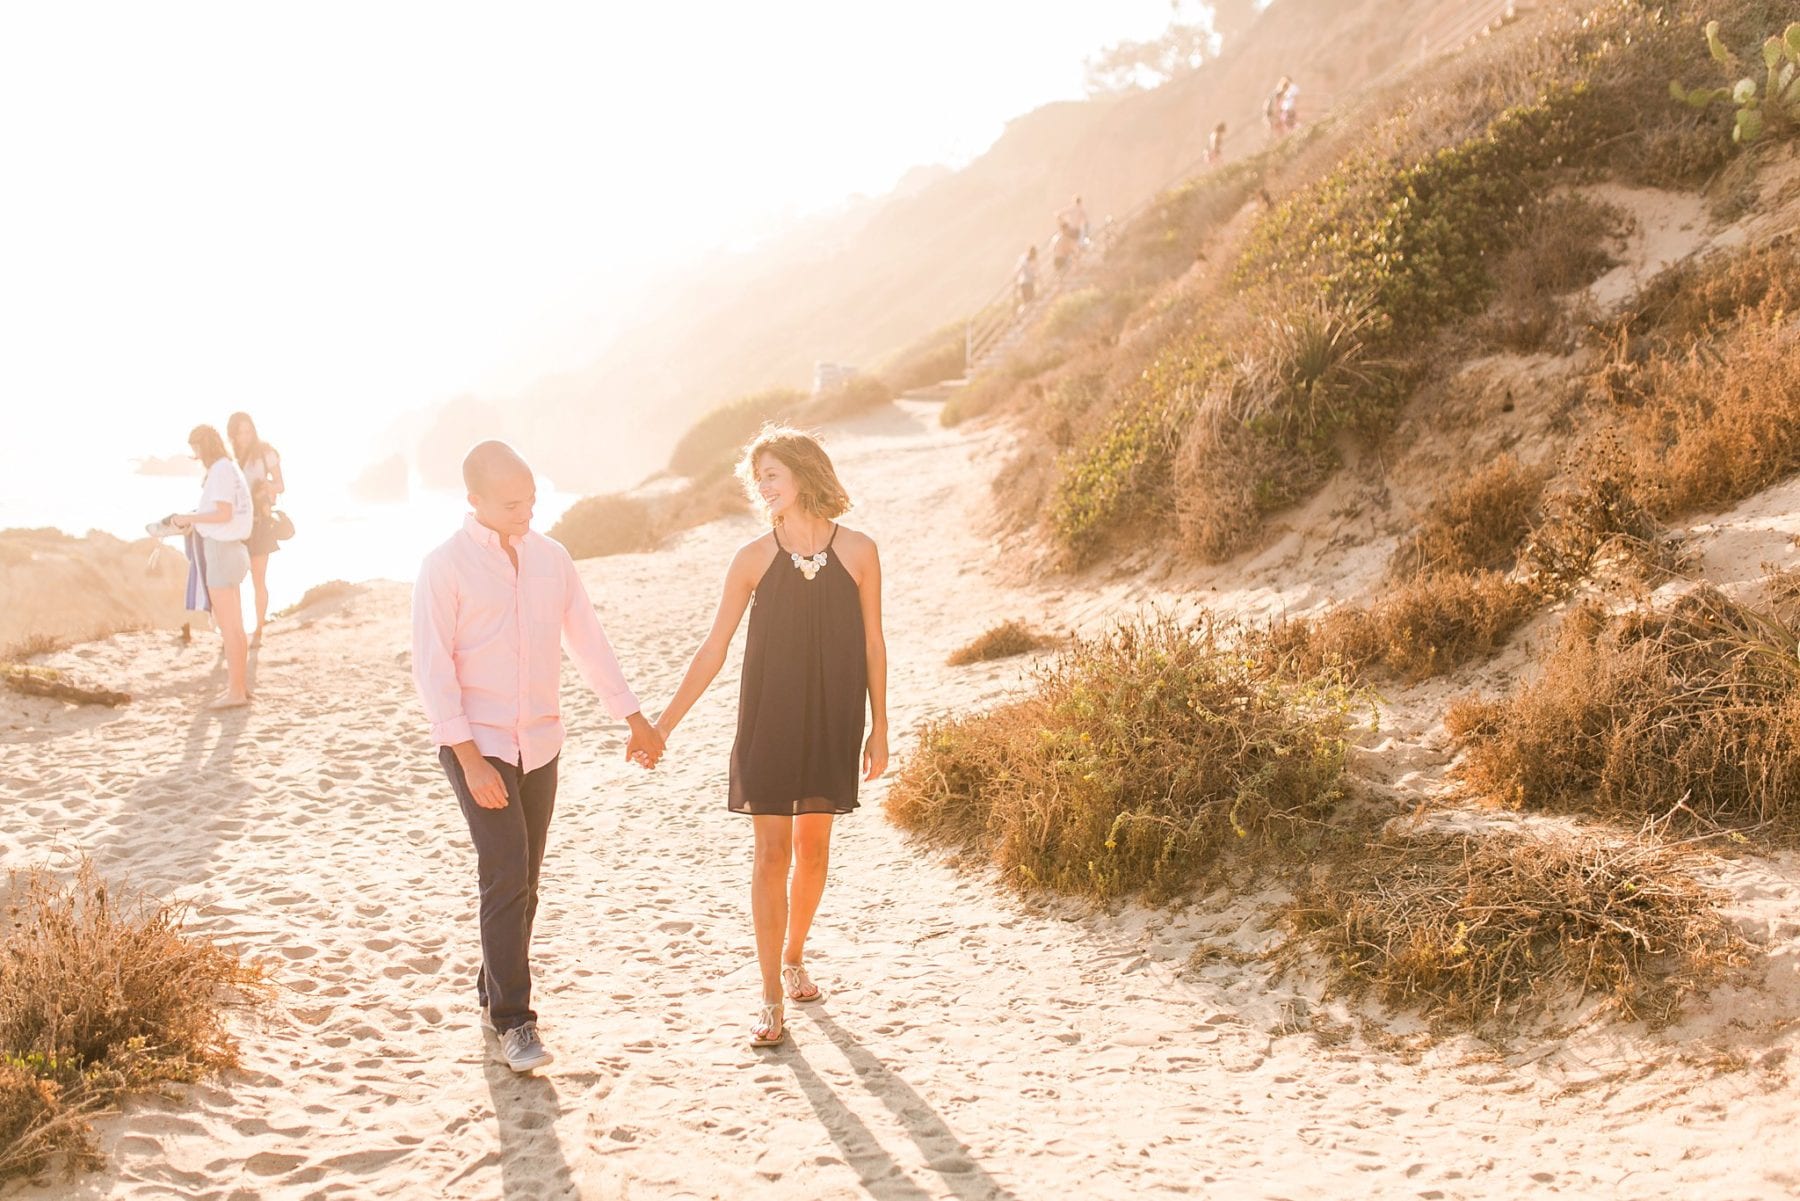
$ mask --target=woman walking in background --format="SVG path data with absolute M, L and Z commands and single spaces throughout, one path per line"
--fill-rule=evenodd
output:
M 762 984 L 761 1007 L 750 1035 L 753 1046 L 774 1045 L 785 1036 L 784 1001 L 811 1002 L 824 998 L 804 964 L 804 945 L 825 885 L 833 817 L 856 809 L 859 779 L 874 780 L 885 770 L 888 754 L 885 644 L 881 627 L 879 559 L 872 538 L 836 524 L 851 503 L 823 447 L 809 434 L 771 426 L 748 447 L 737 470 L 753 500 L 760 500 L 772 530 L 739 549 L 730 565 L 714 623 L 656 726 L 666 740 L 716 676 L 747 606 L 751 611 L 742 671 L 737 733 L 729 768 L 729 809 L 752 817 L 755 844 L 751 904 Z M 863 742 L 865 703 L 872 721 L 867 741 Z
M 189 447 L 207 470 L 199 504 L 193 513 L 176 515 L 171 521 L 178 529 L 197 531 L 204 540 L 205 581 L 224 646 L 228 677 L 227 690 L 208 706 L 217 709 L 245 706 L 252 700 L 247 687 L 247 646 L 239 589 L 251 565 L 246 543 L 252 531 L 253 517 L 250 489 L 242 472 L 230 456 L 218 431 L 210 425 L 199 425 L 190 432 Z
M 1034 301 L 1038 258 L 1036 245 L 1031 245 L 1020 258 L 1015 270 L 1015 285 L 1017 301 L 1017 308 L 1022 311 Z
M 253 587 L 256 621 L 251 643 L 259 643 L 267 618 L 268 600 L 267 575 L 269 555 L 279 548 L 273 513 L 275 501 L 284 490 L 280 456 L 271 445 L 261 439 L 250 416 L 244 412 L 236 412 L 229 418 L 227 428 L 233 454 L 249 486 L 253 505 L 253 524 L 247 543 Z

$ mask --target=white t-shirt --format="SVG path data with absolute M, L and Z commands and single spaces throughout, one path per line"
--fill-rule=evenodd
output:
M 249 538 L 253 524 L 253 511 L 250 489 L 241 469 L 230 458 L 221 458 L 213 463 L 207 474 L 197 512 L 203 515 L 212 515 L 220 501 L 228 502 L 233 510 L 231 519 L 221 523 L 196 523 L 195 529 L 205 537 L 219 542 L 240 542 Z

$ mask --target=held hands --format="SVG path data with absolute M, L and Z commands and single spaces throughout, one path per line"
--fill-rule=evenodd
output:
M 665 749 L 665 739 L 660 729 L 651 725 L 640 712 L 632 715 L 628 719 L 630 730 L 625 749 L 626 760 L 649 770 L 655 769 Z
M 876 724 L 872 730 L 865 744 L 862 762 L 864 781 L 871 782 L 878 778 L 886 769 L 889 755 L 886 725 Z

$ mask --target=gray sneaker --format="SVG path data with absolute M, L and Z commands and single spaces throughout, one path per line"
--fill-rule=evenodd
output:
M 553 1059 L 553 1055 L 543 1044 L 538 1033 L 536 1021 L 528 1021 L 500 1035 L 502 1057 L 513 1071 L 523 1073 L 549 1064 Z

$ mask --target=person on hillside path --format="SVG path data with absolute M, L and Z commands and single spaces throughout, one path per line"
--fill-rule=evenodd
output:
M 1279 139 L 1286 131 L 1286 96 L 1293 83 L 1288 76 L 1282 75 L 1266 98 L 1263 108 L 1263 115 L 1271 140 Z
M 267 619 L 268 601 L 267 570 L 270 555 L 279 548 L 273 511 L 276 500 L 285 489 L 280 454 L 261 438 L 251 417 L 246 412 L 236 412 L 229 418 L 226 431 L 236 460 L 250 487 L 253 505 L 253 526 L 246 544 L 249 555 L 256 621 L 250 644 L 259 644 Z
M 1015 269 L 1015 281 L 1018 309 L 1023 310 L 1031 305 L 1035 297 L 1038 258 L 1036 245 L 1033 245 L 1022 255 Z
M 583 678 L 612 716 L 629 724 L 626 758 L 649 770 L 660 760 L 664 742 L 641 712 L 570 556 L 561 544 L 529 528 L 536 498 L 535 478 L 525 461 L 504 442 L 486 441 L 471 449 L 462 466 L 471 511 L 458 532 L 426 556 L 413 594 L 412 673 L 446 775 L 469 828 L 478 863 L 481 963 L 475 987 L 483 1026 L 497 1035 L 500 1057 L 514 1072 L 526 1072 L 553 1061 L 538 1032 L 529 957 L 541 868 L 555 804 L 563 733 L 559 689 L 564 641 Z
M 1223 144 L 1226 136 L 1227 128 L 1226 122 L 1222 120 L 1215 125 L 1209 136 L 1206 154 L 1206 162 L 1208 166 L 1216 166 L 1222 159 Z
M 1077 249 L 1086 249 L 1090 241 L 1090 221 L 1081 196 L 1076 195 L 1062 219 L 1073 231 Z
M 1052 237 L 1051 252 L 1053 270 L 1058 276 L 1066 271 L 1075 254 L 1078 242 L 1076 231 L 1069 223 L 1063 221 L 1058 224 L 1057 233 Z
M 211 709 L 238 708 L 252 703 L 248 685 L 247 643 L 243 622 L 240 587 L 249 570 L 249 557 L 245 542 L 251 531 L 253 518 L 250 488 L 215 427 L 200 424 L 189 433 L 189 448 L 207 470 L 198 507 L 192 512 L 171 517 L 175 529 L 198 532 L 202 539 L 205 584 L 213 615 L 221 635 L 227 670 L 227 690 L 209 703 Z
M 749 1036 L 752 1046 L 773 1046 L 785 1037 L 785 1002 L 819 1002 L 825 995 L 806 969 L 803 949 L 825 887 L 834 817 L 858 809 L 858 782 L 878 779 L 888 763 L 887 665 L 881 618 L 879 558 L 874 540 L 835 521 L 851 504 L 823 447 L 812 436 L 784 427 L 767 427 L 744 451 L 737 472 L 770 522 L 771 530 L 739 548 L 730 565 L 712 627 L 655 727 L 667 741 L 719 672 L 744 612 L 750 610 L 741 677 L 737 733 L 729 764 L 728 809 L 752 817 L 754 850 L 750 903 L 762 984 L 759 1010 Z M 865 703 L 870 721 L 864 742 Z

